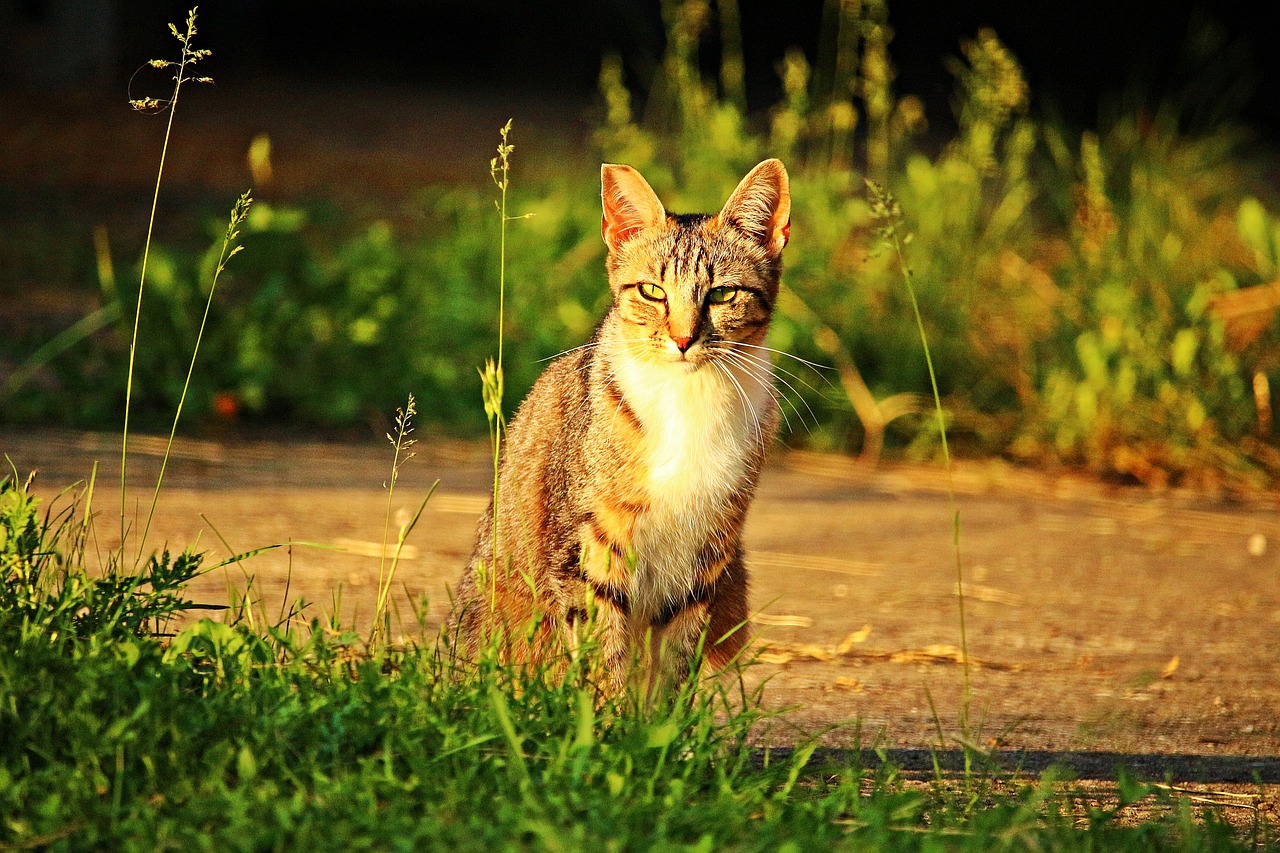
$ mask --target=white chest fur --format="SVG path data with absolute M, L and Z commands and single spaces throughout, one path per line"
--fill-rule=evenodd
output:
M 616 376 L 624 397 L 645 428 L 645 454 L 648 471 L 649 509 L 637 519 L 634 540 L 638 561 L 630 592 L 634 617 L 646 621 L 670 602 L 682 601 L 692 587 L 694 560 L 723 521 L 723 510 L 741 487 L 758 445 L 770 392 L 771 367 L 767 361 L 753 359 L 749 368 L 707 364 L 693 371 L 685 363 L 625 363 Z

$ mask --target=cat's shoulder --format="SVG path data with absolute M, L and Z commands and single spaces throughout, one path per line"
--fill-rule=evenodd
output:
M 540 421 L 541 428 L 559 427 L 556 421 L 569 417 L 582 408 L 582 402 L 590 393 L 590 374 L 594 346 L 586 345 L 557 356 L 551 361 L 535 382 L 529 393 L 516 412 L 516 420 L 512 423 L 513 431 L 518 425 L 524 428 L 531 426 L 528 422 L 532 420 Z

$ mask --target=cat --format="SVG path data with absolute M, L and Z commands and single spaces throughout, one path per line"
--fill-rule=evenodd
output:
M 614 303 L 588 343 L 556 358 L 541 376 L 510 422 L 501 460 L 496 537 L 492 504 L 479 523 L 473 555 L 456 590 L 452 633 L 471 654 L 495 633 L 507 659 L 539 663 L 576 648 L 584 630 L 598 643 L 605 688 L 617 691 L 626 685 L 635 660 L 644 660 L 651 676 L 682 680 L 694 674 L 702 656 L 717 669 L 736 657 L 747 639 L 747 575 L 741 542 L 742 526 L 779 419 L 772 368 L 764 342 L 778 293 L 782 250 L 790 236 L 790 198 L 787 172 L 780 161 L 769 158 L 747 173 L 718 214 L 669 214 L 642 175 L 630 166 L 604 164 L 601 173 L 606 268 Z

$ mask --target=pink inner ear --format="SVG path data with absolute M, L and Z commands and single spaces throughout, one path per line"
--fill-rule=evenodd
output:
M 626 166 L 605 164 L 602 168 L 602 197 L 603 205 L 602 236 L 611 250 L 618 248 L 647 228 L 659 226 L 666 215 L 661 203 L 640 174 L 630 167 Z
M 641 229 L 641 224 L 632 211 L 631 218 L 618 218 L 615 211 L 615 219 L 611 220 L 608 213 L 602 216 L 601 230 L 602 236 L 606 243 L 613 246 L 620 245 L 629 239 Z

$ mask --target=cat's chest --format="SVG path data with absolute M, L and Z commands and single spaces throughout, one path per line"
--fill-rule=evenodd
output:
M 738 376 L 728 368 L 708 366 L 691 372 L 682 364 L 632 365 L 619 370 L 618 377 L 625 399 L 644 427 L 640 456 L 649 499 L 653 506 L 670 505 L 715 506 L 737 489 L 761 442 L 762 418 L 769 400 L 767 388 L 759 381 Z
M 627 402 L 644 427 L 640 470 L 648 500 L 646 510 L 635 519 L 632 544 L 638 559 L 631 592 L 639 611 L 657 611 L 665 602 L 681 598 L 691 586 L 695 561 L 713 536 L 724 531 L 728 510 L 748 481 L 751 466 L 758 464 L 768 392 L 763 386 L 709 367 L 690 373 L 680 365 L 649 365 L 646 371 L 618 372 Z

